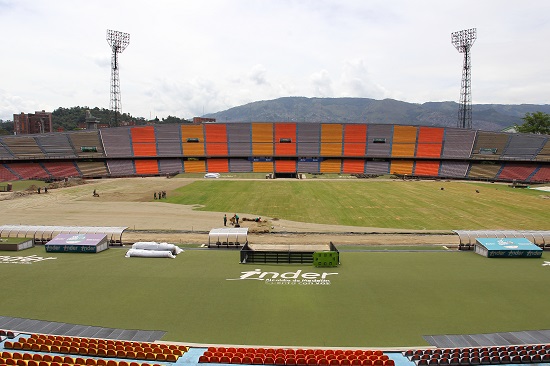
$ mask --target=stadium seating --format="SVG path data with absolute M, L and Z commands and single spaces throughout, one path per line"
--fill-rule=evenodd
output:
M 0 161 L 5 169 L 0 170 L 1 181 L 34 178 L 61 178 L 67 176 L 97 177 L 172 174 L 182 172 L 190 173 L 223 172 L 361 174 L 376 175 L 394 173 L 419 177 L 436 177 L 450 179 L 500 180 L 536 183 L 549 181 L 550 139 L 543 135 L 513 134 L 452 128 L 382 124 L 344 123 L 253 122 L 249 123 L 164 124 L 151 126 L 109 128 L 92 131 L 82 131 L 14 136 L 0 136 Z M 35 165 L 20 166 L 21 172 L 10 168 L 13 161 Z
M 28 358 L 39 362 L 45 357 L 52 358 L 52 362 L 66 363 L 72 365 L 88 365 L 93 366 L 94 361 L 97 365 L 104 363 L 109 366 L 108 362 L 114 360 L 102 360 L 102 358 L 111 358 L 157 362 L 177 362 L 178 358 L 189 350 L 188 346 L 151 343 L 104 339 L 36 334 L 26 337 L 21 336 L 15 341 L 4 341 L 4 348 L 22 352 L 13 352 L 9 357 L 16 359 L 23 359 Z M 126 366 L 117 362 L 111 366 Z M 34 352 L 42 353 L 25 353 L 25 351 Z M 18 365 L 22 366 L 32 366 L 30 365 Z M 2 357 L 6 358 L 3 352 Z
M 40 164 L 36 163 L 27 162 L 17 163 L 13 162 L 6 165 L 10 168 L 10 169 L 23 179 L 33 179 L 48 178 L 51 176 L 44 169 Z
M 23 178 L 21 177 L 7 167 L 2 164 L 0 164 L 0 181 L 13 181 L 18 180 Z
M 241 364 L 264 365 L 302 365 L 300 366 L 312 365 L 351 366 L 349 365 L 364 366 L 378 365 L 381 366 L 394 366 L 396 363 L 381 351 L 361 350 L 288 349 L 280 348 L 242 348 L 209 347 L 199 358 L 199 363 L 222 363 Z
M 533 182 L 538 182 L 542 183 L 546 182 L 550 182 L 550 166 L 542 166 L 537 170 L 536 170 L 534 174 L 531 176 L 530 181 Z
M 47 161 L 43 163 L 44 167 L 48 172 L 52 178 L 78 177 L 82 175 L 80 173 L 77 169 L 73 161 Z
M 417 365 L 449 365 L 454 366 L 471 365 L 523 363 L 546 363 L 550 361 L 550 345 L 540 345 L 515 346 L 485 347 L 456 348 L 407 350 L 402 354 Z

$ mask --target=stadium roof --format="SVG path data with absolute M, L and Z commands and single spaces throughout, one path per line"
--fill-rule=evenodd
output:
M 534 231 L 492 230 L 452 230 L 459 235 L 460 240 L 460 244 L 473 245 L 476 243 L 476 238 L 525 238 L 538 245 L 546 245 L 550 244 L 550 231 Z
M 43 226 L 21 225 L 0 225 L 0 237 L 31 237 L 36 241 L 46 241 L 50 240 L 55 236 L 62 233 L 69 234 L 88 234 L 97 233 L 106 234 L 109 241 L 122 243 L 122 232 L 128 228 L 126 227 L 101 227 L 79 226 Z

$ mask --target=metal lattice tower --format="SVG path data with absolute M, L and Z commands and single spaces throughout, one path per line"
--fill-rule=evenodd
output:
M 472 127 L 472 111 L 471 88 L 471 71 L 470 50 L 474 43 L 477 37 L 477 30 L 475 28 L 450 33 L 452 43 L 459 52 L 464 54 L 462 73 L 462 77 L 460 98 L 457 127 L 471 129 Z
M 121 112 L 121 99 L 120 86 L 118 62 L 118 54 L 124 51 L 124 49 L 128 46 L 130 39 L 130 34 L 111 30 L 107 30 L 107 40 L 112 49 L 111 66 L 110 96 L 110 109 L 114 114 L 114 127 L 118 126 L 118 116 Z

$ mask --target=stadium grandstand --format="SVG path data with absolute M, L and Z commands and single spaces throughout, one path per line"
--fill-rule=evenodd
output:
M 0 137 L 0 181 L 27 179 L 59 179 L 69 177 L 97 178 L 106 177 L 149 176 L 183 173 L 220 173 L 239 172 L 272 173 L 274 177 L 295 177 L 302 173 L 364 174 L 371 175 L 395 174 L 405 177 L 482 180 L 510 182 L 541 183 L 550 182 L 550 139 L 549 135 L 515 134 L 443 127 L 438 127 L 353 123 L 346 124 L 330 123 L 253 122 L 240 123 L 169 124 L 165 125 L 124 127 L 97 130 Z

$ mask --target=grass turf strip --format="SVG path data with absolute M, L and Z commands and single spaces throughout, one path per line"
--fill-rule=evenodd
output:
M 124 258 L 125 250 L 112 249 L 96 254 L 46 253 L 41 246 L 20 252 L 0 252 L 1 256 L 25 256 L 35 254 L 39 256 L 57 258 L 27 265 L 0 263 L 0 292 L 9 296 L 0 296 L 1 315 L 125 329 L 156 329 L 168 331 L 165 340 L 188 342 L 291 346 L 374 347 L 426 345 L 421 335 L 446 334 L 461 334 L 550 329 L 550 313 L 541 311 L 550 301 L 550 292 L 543 290 L 550 285 L 549 266 L 543 266 L 547 253 L 536 259 L 487 259 L 471 252 L 457 253 L 409 253 L 383 252 L 341 253 L 341 266 L 337 268 L 316 268 L 304 265 L 281 265 L 239 264 L 238 252 L 207 250 L 186 251 L 174 259 Z M 305 273 L 338 273 L 326 276 L 331 285 L 269 284 L 264 280 L 275 275 L 267 274 L 263 280 L 237 280 L 244 272 L 257 270 L 299 277 Z

